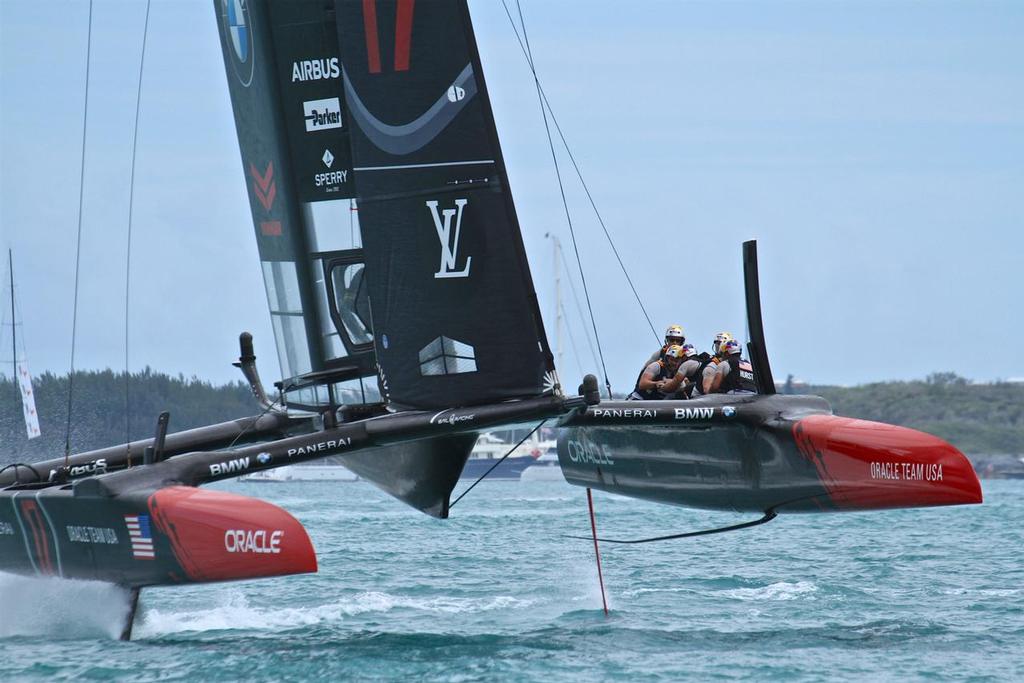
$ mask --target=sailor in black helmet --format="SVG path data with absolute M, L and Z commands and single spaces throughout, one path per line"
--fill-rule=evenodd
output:
M 664 389 L 669 381 L 675 376 L 678 369 L 684 359 L 682 346 L 672 344 L 665 352 L 663 357 L 648 364 L 639 375 L 633 392 L 628 396 L 626 400 L 659 400 L 665 398 Z
M 670 346 L 675 345 L 682 346 L 685 342 L 685 336 L 682 326 L 673 324 L 666 329 L 665 336 L 665 344 L 658 350 L 653 353 L 647 361 L 647 365 L 662 358 Z
M 722 360 L 718 365 L 710 387 L 712 393 L 727 393 L 731 394 L 744 393 L 757 393 L 757 388 L 752 367 L 748 360 L 741 359 L 741 345 L 737 340 L 731 339 L 722 343 L 720 348 Z

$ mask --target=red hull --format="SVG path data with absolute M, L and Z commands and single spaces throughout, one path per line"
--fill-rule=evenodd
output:
M 838 509 L 864 510 L 982 503 L 982 493 L 980 483 L 968 459 L 952 445 L 934 436 L 908 428 L 830 415 L 809 415 L 793 425 L 793 434 L 800 451 L 815 467 L 833 505 Z

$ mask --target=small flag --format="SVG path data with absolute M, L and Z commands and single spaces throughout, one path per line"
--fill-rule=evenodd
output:
M 151 560 L 155 558 L 155 554 L 154 549 L 150 525 L 150 519 L 148 515 L 125 515 L 124 518 L 130 537 L 132 548 L 132 552 L 135 559 L 142 559 Z
M 25 422 L 28 438 L 31 439 L 40 436 L 40 429 L 35 404 L 32 386 L 32 380 L 28 369 L 27 362 L 22 361 L 17 364 L 18 379 L 22 397 L 22 404 Z

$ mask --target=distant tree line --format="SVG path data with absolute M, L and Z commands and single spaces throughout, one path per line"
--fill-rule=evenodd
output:
M 888 382 L 848 387 L 818 386 L 800 387 L 798 393 L 814 394 L 827 398 L 836 414 L 911 427 L 942 437 L 967 454 L 1024 454 L 1024 384 L 999 382 L 991 384 L 973 384 L 967 379 L 948 372 L 929 375 L 924 381 Z
M 784 385 L 782 392 L 821 395 L 830 402 L 836 414 L 911 427 L 937 435 L 970 454 L 1024 453 L 1024 383 L 975 384 L 952 373 L 936 373 L 921 381 L 875 383 L 853 387 Z M 216 386 L 196 378 L 174 377 L 148 369 L 127 375 L 130 409 L 126 411 L 124 372 L 75 372 L 70 439 L 72 453 L 124 443 L 126 435 L 133 440 L 152 436 L 158 414 L 166 409 L 171 414 L 170 431 L 178 431 L 260 413 L 260 409 L 244 382 Z M 33 380 L 42 437 L 27 440 L 18 390 L 13 380 L 0 375 L 0 465 L 15 461 L 30 462 L 63 456 L 67 421 L 68 377 L 46 373 Z
M 177 431 L 257 414 L 261 410 L 245 384 L 241 382 L 217 386 L 197 378 L 174 377 L 148 369 L 127 375 L 128 402 L 126 407 L 126 373 L 79 371 L 74 374 L 74 391 L 70 425 L 70 445 L 73 453 L 124 443 L 127 437 L 131 440 L 152 437 L 159 412 L 170 411 L 169 431 Z M 33 462 L 63 456 L 68 412 L 68 377 L 45 373 L 33 379 L 36 406 L 42 435 L 29 441 L 26 434 L 19 390 L 10 377 L 0 376 L 0 465 L 12 462 Z

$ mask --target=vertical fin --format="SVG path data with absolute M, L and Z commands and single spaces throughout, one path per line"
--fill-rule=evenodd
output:
M 123 641 L 130 641 L 138 606 L 141 588 L 137 587 L 130 588 L 130 600 L 129 611 L 126 617 L 119 640 Z
M 748 344 L 748 354 L 754 369 L 759 394 L 775 394 L 776 390 L 767 354 L 764 335 L 760 298 L 756 240 L 750 240 L 743 243 L 744 286 L 745 290 L 747 323 L 749 337 Z

